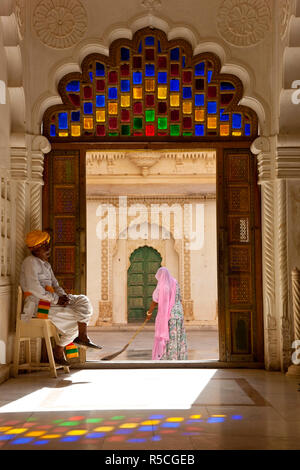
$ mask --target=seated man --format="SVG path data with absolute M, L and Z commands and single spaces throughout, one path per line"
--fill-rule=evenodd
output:
M 27 320 L 39 316 L 37 311 L 44 308 L 48 309 L 48 317 L 58 329 L 60 340 L 54 349 L 54 356 L 56 363 L 63 365 L 69 365 L 64 356 L 64 347 L 72 342 L 76 344 L 98 349 L 103 349 L 92 343 L 88 337 L 87 332 L 87 325 L 93 313 L 92 306 L 88 298 L 84 295 L 67 295 L 56 279 L 48 259 L 50 255 L 50 234 L 37 230 L 28 234 L 26 238 L 26 243 L 31 253 L 22 263 L 20 277 L 20 284 L 24 294 L 25 299 L 22 320 Z

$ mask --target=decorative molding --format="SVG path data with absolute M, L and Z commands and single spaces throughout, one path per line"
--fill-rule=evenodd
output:
M 277 147 L 276 168 L 276 174 L 277 178 L 283 178 L 300 179 L 300 147 Z
M 280 0 L 280 30 L 281 38 L 283 39 L 287 33 L 289 21 L 291 13 L 291 7 L 290 0 Z
M 220 36 L 231 45 L 240 47 L 253 46 L 259 44 L 265 37 L 270 28 L 271 22 L 271 15 L 270 8 L 266 0 L 256 0 L 254 3 L 253 0 L 223 0 L 218 12 L 217 19 L 217 26 Z
M 104 323 L 112 323 L 113 315 L 112 301 L 100 301 L 99 304 L 99 315 L 96 324 L 96 326 L 100 326 Z
M 45 137 L 41 135 L 33 135 L 32 138 L 32 150 L 37 151 L 39 151 L 45 154 L 49 153 L 51 150 L 51 145 L 48 139 Z
M 254 141 L 251 146 L 251 152 L 257 156 L 258 170 L 258 176 L 259 184 L 265 181 L 269 181 L 271 178 L 271 165 L 272 161 L 271 154 L 271 144 L 269 138 L 261 136 Z
M 161 8 L 162 4 L 161 0 L 144 0 L 141 2 L 141 6 L 145 8 L 148 12 L 152 13 L 152 12 Z
M 88 22 L 87 17 L 87 13 L 80 0 L 53 0 L 50 2 L 47 0 L 43 0 L 38 3 L 33 15 L 33 24 L 37 35 L 43 44 L 52 48 L 61 49 L 68 48 L 79 42 L 86 32 Z
M 28 153 L 26 148 L 11 148 L 11 167 L 10 171 L 12 179 L 17 180 L 26 181 L 28 176 L 28 170 L 27 155 Z
M 25 0 L 16 0 L 15 7 L 15 15 L 17 23 L 18 31 L 20 40 L 21 42 L 24 38 L 26 29 L 26 4 Z

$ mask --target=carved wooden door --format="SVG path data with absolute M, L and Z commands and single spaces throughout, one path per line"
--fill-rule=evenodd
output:
M 51 236 L 51 262 L 53 270 L 59 282 L 68 293 L 85 293 L 85 265 L 86 261 L 85 234 L 86 199 L 85 194 L 85 153 L 81 154 L 79 150 L 72 151 L 56 150 L 45 156 L 44 174 L 43 207 L 43 229 L 48 231 Z
M 227 149 L 219 152 L 218 160 L 218 282 L 220 344 L 220 361 L 263 362 L 263 336 L 261 278 L 261 232 L 260 209 L 260 196 L 256 178 L 256 160 L 249 150 Z

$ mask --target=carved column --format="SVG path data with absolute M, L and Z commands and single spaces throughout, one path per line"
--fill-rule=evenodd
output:
M 300 376 L 300 271 L 295 267 L 292 272 L 292 289 L 293 305 L 294 327 L 294 340 L 293 347 L 295 351 L 292 356 L 292 361 L 294 363 L 290 366 L 286 375 L 291 376 Z

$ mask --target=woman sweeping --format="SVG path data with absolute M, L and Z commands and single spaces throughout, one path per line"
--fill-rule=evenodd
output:
M 158 311 L 155 322 L 155 333 L 154 344 L 152 352 L 152 360 L 187 360 L 187 347 L 186 334 L 184 326 L 183 314 L 183 310 L 181 302 L 180 289 L 178 282 L 171 275 L 167 268 L 161 266 L 155 276 L 158 281 L 157 286 L 152 295 L 152 302 L 146 316 L 151 317 L 153 311 L 158 305 Z

